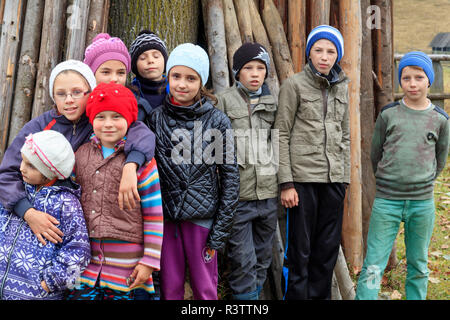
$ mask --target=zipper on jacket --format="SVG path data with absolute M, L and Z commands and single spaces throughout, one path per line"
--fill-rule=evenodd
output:
M 8 254 L 7 261 L 8 261 L 7 268 L 6 268 L 4 276 L 1 283 L 0 290 L 0 299 L 4 298 L 3 297 L 3 291 L 4 287 L 10 267 L 11 267 L 11 256 L 13 251 L 19 235 L 22 227 L 25 221 L 26 220 L 22 220 L 21 224 L 20 224 L 15 236 L 11 249 Z
M 327 154 L 327 133 L 326 122 L 325 124 L 328 108 L 328 90 L 327 88 L 323 88 L 322 91 L 323 102 L 323 106 L 324 118 L 323 116 L 324 122 L 324 127 L 325 131 L 324 138 L 324 148 L 325 158 L 327 159 L 328 167 L 328 177 L 331 183 L 331 166 L 330 161 Z
M 77 134 L 76 133 L 76 124 L 73 124 L 73 135 Z

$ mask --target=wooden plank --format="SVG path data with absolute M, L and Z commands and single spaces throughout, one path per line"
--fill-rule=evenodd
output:
M 282 22 L 278 12 L 272 0 L 264 0 L 264 8 L 262 12 L 262 17 L 270 42 L 271 42 L 274 60 L 276 66 L 280 85 L 287 78 L 294 74 L 294 69 L 286 36 L 286 35 L 282 26 Z
M 211 78 L 215 93 L 219 93 L 229 87 L 229 74 L 227 56 L 223 8 L 222 0 L 202 0 L 203 9 L 206 15 L 206 22 L 205 20 L 209 56 L 211 68 Z
M 21 50 L 18 62 L 18 67 L 12 111 L 9 133 L 8 144 L 9 146 L 18 133 L 26 123 L 30 120 L 33 97 L 37 71 L 37 66 L 39 54 L 39 47 L 41 35 L 42 22 L 44 7 L 44 1 L 38 0 L 28 0 L 26 10 L 23 30 Z
M 306 0 L 288 0 L 288 41 L 294 67 L 294 72 L 297 73 L 301 71 L 306 62 L 305 52 L 306 46 Z
M 351 80 L 349 83 L 349 99 L 350 133 L 351 167 L 350 178 L 351 182 L 347 192 L 347 204 L 343 219 L 342 238 L 342 244 L 347 260 L 353 268 L 354 273 L 358 273 L 362 266 L 362 241 L 361 192 L 362 188 L 361 173 L 361 142 L 360 119 L 360 87 L 362 27 L 360 2 L 356 0 L 340 0 L 340 22 L 341 30 L 345 43 L 345 54 L 340 63 L 347 76 Z
M 18 1 L 12 0 L 7 0 L 4 6 L 4 10 L 2 22 L 2 35 L 0 45 L 0 50 L 1 54 L 0 61 L 0 162 L 7 147 L 10 120 L 16 76 L 17 64 L 18 55 L 20 51 L 21 37 L 21 30 L 23 26 L 24 13 L 26 2 L 22 0 Z
M 49 95 L 49 89 L 48 87 L 51 70 L 60 62 L 62 50 L 63 52 L 62 38 L 64 34 L 64 26 L 65 22 L 64 15 L 66 8 L 66 1 L 49 0 L 45 2 L 43 21 L 38 68 L 35 91 L 32 110 L 32 118 L 36 117 L 48 110 L 52 108 L 53 102 Z
M 84 58 L 84 52 L 85 48 L 86 36 L 88 26 L 88 22 L 90 1 L 88 0 L 69 0 L 69 4 L 67 10 L 68 15 L 66 24 L 65 49 L 66 47 L 64 60 L 73 59 L 82 61 Z
M 253 39 L 251 25 L 249 9 L 250 0 L 234 0 L 234 4 L 236 11 L 242 42 L 242 43 L 249 42 L 253 42 Z

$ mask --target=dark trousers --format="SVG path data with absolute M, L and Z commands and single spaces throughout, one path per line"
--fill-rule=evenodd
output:
M 288 210 L 287 219 L 287 240 L 283 270 L 282 285 L 284 292 L 284 299 L 288 300 L 313 299 L 330 299 L 333 270 L 337 259 L 341 237 L 343 210 L 343 201 L 345 196 L 346 186 L 342 183 L 294 183 L 299 199 L 299 205 Z

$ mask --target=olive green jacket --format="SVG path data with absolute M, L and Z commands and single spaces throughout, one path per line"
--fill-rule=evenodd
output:
M 252 108 L 249 103 L 249 99 L 246 93 L 235 85 L 216 95 L 218 100 L 216 107 L 225 113 L 230 118 L 232 125 L 235 138 L 237 159 L 239 165 L 240 179 L 240 201 L 262 200 L 278 196 L 278 187 L 276 174 L 278 161 L 277 157 L 278 153 L 273 154 L 273 151 L 279 148 L 274 148 L 271 134 L 277 108 L 276 102 L 274 98 L 270 93 L 268 86 L 264 84 L 262 88 L 262 92 L 257 104 Z
M 335 64 L 334 71 L 335 77 L 332 84 L 325 78 L 315 73 L 308 63 L 302 72 L 296 74 L 285 80 L 280 88 L 279 101 L 279 106 L 275 122 L 274 128 L 279 130 L 279 162 L 278 180 L 280 184 L 291 182 L 313 182 L 328 183 L 339 182 L 350 183 L 350 140 L 348 94 L 348 79 L 339 66 Z

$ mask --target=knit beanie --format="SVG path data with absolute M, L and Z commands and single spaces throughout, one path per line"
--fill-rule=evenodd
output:
M 83 62 L 89 66 L 95 74 L 96 70 L 105 62 L 111 60 L 117 60 L 121 62 L 125 65 L 127 73 L 130 72 L 131 66 L 131 59 L 126 46 L 121 39 L 116 37 L 112 37 L 106 33 L 100 33 L 93 39 L 91 44 L 86 48 L 85 53 L 85 58 Z
M 136 65 L 138 57 L 144 52 L 148 50 L 155 49 L 161 52 L 164 58 L 164 63 L 167 64 L 168 55 L 166 46 L 163 40 L 160 39 L 154 32 L 147 30 L 142 30 L 138 35 L 131 45 L 129 50 L 131 58 L 131 68 L 134 74 L 138 75 L 137 65 Z
M 233 56 L 233 65 L 232 69 L 233 75 L 235 80 L 239 80 L 238 79 L 239 72 L 244 65 L 249 62 L 253 60 L 259 60 L 265 64 L 266 68 L 266 73 L 265 78 L 267 78 L 269 72 L 270 66 L 270 57 L 265 47 L 258 43 L 254 43 L 246 42 L 241 47 L 237 49 Z
M 69 70 L 75 71 L 81 74 L 85 78 L 89 85 L 91 92 L 96 86 L 96 81 L 94 73 L 88 65 L 80 61 L 76 60 L 67 60 L 60 63 L 53 68 L 50 75 L 49 82 L 49 92 L 52 99 L 54 102 L 53 91 L 54 81 L 58 75 L 62 72 Z
M 403 68 L 407 66 L 416 66 L 422 68 L 426 74 L 429 80 L 430 86 L 431 86 L 434 80 L 434 72 L 433 65 L 432 61 L 427 54 L 419 51 L 413 51 L 404 55 L 402 59 L 400 60 L 398 69 L 398 79 L 401 87 L 401 77 Z
M 131 90 L 122 85 L 111 82 L 109 83 L 100 83 L 91 93 L 86 106 L 86 114 L 91 124 L 93 124 L 94 117 L 99 113 L 105 111 L 113 111 L 119 113 L 126 119 L 128 127 L 135 121 L 137 120 L 138 110 L 137 102 L 135 97 Z
M 75 156 L 71 145 L 67 139 L 59 132 L 52 130 L 47 130 L 27 135 L 25 142 L 20 151 L 33 165 L 33 166 L 47 178 L 51 180 L 55 178 L 62 180 L 67 179 L 70 175 L 72 173 L 75 162 Z
M 335 46 L 337 50 L 338 56 L 336 62 L 337 64 L 341 60 L 344 54 L 344 40 L 342 35 L 339 30 L 331 26 L 327 25 L 320 25 L 313 29 L 310 33 L 307 39 L 306 53 L 307 57 L 309 57 L 311 49 L 315 42 L 321 39 L 325 39 L 331 41 Z
M 178 65 L 185 66 L 190 68 L 194 70 L 200 75 L 202 82 L 203 87 L 207 83 L 209 75 L 209 59 L 208 55 L 204 49 L 197 45 L 190 43 L 185 43 L 177 46 L 171 53 L 168 59 L 166 67 L 167 71 L 167 74 L 169 74 L 171 68 Z

